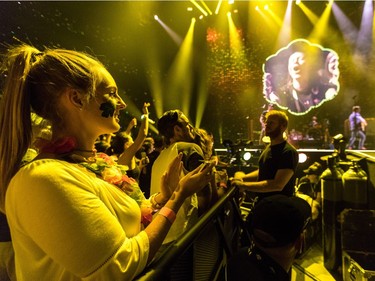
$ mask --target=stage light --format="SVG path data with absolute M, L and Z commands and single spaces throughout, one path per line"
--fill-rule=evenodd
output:
M 212 15 L 212 11 L 211 10 L 204 1 L 201 0 L 201 2 L 205 9 L 208 11 L 209 15 Z
M 190 12 L 194 10 L 193 9 L 192 7 L 188 7 L 187 10 L 188 11 Z
M 231 12 L 227 12 L 227 17 L 231 17 Z
M 201 15 L 199 17 L 200 20 L 204 18 L 203 17 L 205 16 Z
M 218 14 L 223 0 L 219 0 L 217 6 L 215 10 L 215 14 L 217 15 Z
M 296 5 L 300 5 L 301 4 L 301 0 L 296 0 Z
M 250 146 L 254 144 L 250 141 L 240 140 L 235 143 L 234 143 L 230 140 L 224 140 L 222 143 L 227 149 L 229 164 L 243 166 L 248 166 L 250 163 L 251 158 L 252 160 L 252 153 L 245 147 Z
M 333 137 L 334 142 L 338 142 L 337 143 L 344 139 L 343 133 L 342 135 L 341 133 L 336 135 Z
M 242 155 L 242 159 L 246 161 L 249 161 L 250 160 L 252 155 L 251 154 L 249 151 L 244 151 Z
M 298 158 L 299 156 L 299 163 L 305 163 L 307 159 L 307 155 L 304 153 L 299 153 Z
M 154 18 L 157 22 L 159 19 L 160 18 L 156 15 L 154 15 Z
M 264 6 L 264 10 L 268 10 L 269 9 L 269 5 L 267 4 L 265 5 Z
M 255 10 L 258 11 L 260 10 L 258 5 L 257 7 L 256 5 Z
M 234 4 L 234 0 L 228 0 L 228 4 L 230 5 Z
M 194 0 L 190 0 L 190 2 L 196 6 L 196 8 L 198 8 L 202 13 L 203 14 L 206 16 L 209 14 Z

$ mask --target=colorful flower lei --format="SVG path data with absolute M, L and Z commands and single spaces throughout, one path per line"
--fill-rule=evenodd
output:
M 151 222 L 152 218 L 152 209 L 151 204 L 145 197 L 138 184 L 136 180 L 126 175 L 127 166 L 117 164 L 113 157 L 109 156 L 104 153 L 97 153 L 95 157 L 90 157 L 90 161 L 78 163 L 85 167 L 89 170 L 93 172 L 107 182 L 117 186 L 118 187 L 136 201 L 140 207 L 142 216 L 141 220 L 142 224 L 146 226 Z
M 40 151 L 46 153 L 51 153 L 63 155 L 63 158 L 70 158 L 90 171 L 94 172 L 97 176 L 105 181 L 118 187 L 137 202 L 141 211 L 141 221 L 144 226 L 146 226 L 151 222 L 153 209 L 152 209 L 151 204 L 145 197 L 136 180 L 126 175 L 127 166 L 118 164 L 114 159 L 114 158 L 104 153 L 96 153 L 93 150 L 93 156 L 87 159 L 77 155 L 73 154 L 73 152 L 76 147 L 76 142 L 74 138 L 66 137 L 53 142 L 46 141 L 41 144 Z

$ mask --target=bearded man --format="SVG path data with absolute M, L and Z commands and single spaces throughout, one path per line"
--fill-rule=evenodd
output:
M 266 197 L 277 194 L 283 194 L 289 196 L 294 195 L 295 174 L 298 162 L 298 154 L 296 149 L 290 144 L 286 140 L 284 132 L 286 131 L 288 124 L 288 117 L 284 112 L 276 110 L 271 110 L 266 114 L 265 129 L 265 134 L 270 138 L 270 142 L 261 155 L 259 159 L 259 167 L 258 169 L 247 174 L 243 172 L 236 172 L 233 179 L 231 181 L 232 184 L 246 191 L 250 191 L 255 194 L 257 202 Z

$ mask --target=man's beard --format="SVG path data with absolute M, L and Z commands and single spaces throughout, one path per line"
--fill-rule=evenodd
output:
M 194 139 L 189 132 L 185 132 L 182 137 L 182 141 L 187 142 L 193 142 L 194 140 Z
M 281 126 L 279 126 L 277 127 L 273 130 L 269 132 L 266 131 L 266 136 L 270 137 L 270 139 L 274 139 L 280 135 L 281 134 L 282 134 Z

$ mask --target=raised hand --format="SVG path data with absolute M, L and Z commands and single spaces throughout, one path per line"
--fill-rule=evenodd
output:
M 215 165 L 215 161 L 203 163 L 194 170 L 190 172 L 180 179 L 179 184 L 176 191 L 182 193 L 184 197 L 188 197 L 197 192 L 198 192 L 210 182 L 213 176 L 212 170 Z
M 161 188 L 161 194 L 163 198 L 163 202 L 164 201 L 168 200 L 178 185 L 181 177 L 182 171 L 182 153 L 180 153 L 169 165 L 169 166 L 167 170 L 163 175 L 161 181 L 162 181 Z
M 150 103 L 145 102 L 143 106 L 143 110 L 142 108 L 143 114 L 148 115 L 149 113 L 148 108 L 150 105 Z

